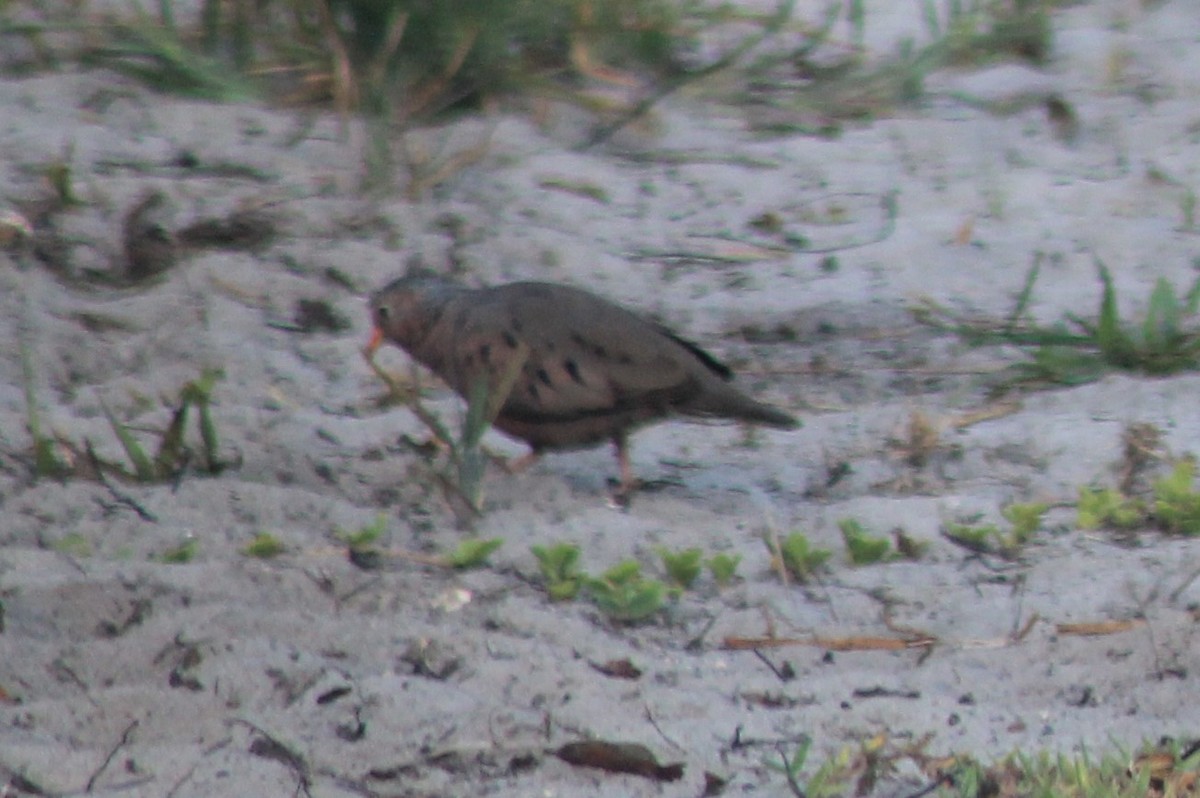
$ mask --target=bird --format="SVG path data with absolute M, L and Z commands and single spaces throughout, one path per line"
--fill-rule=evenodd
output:
M 620 476 L 615 498 L 625 501 L 639 485 L 629 460 L 628 437 L 637 428 L 674 417 L 686 419 L 727 419 L 784 429 L 796 429 L 801 423 L 788 413 L 749 397 L 732 385 L 733 371 L 708 352 L 665 326 L 585 290 L 558 283 L 526 281 L 473 289 L 440 275 L 419 272 L 395 279 L 369 296 L 373 330 L 363 353 L 371 363 L 376 351 L 385 341 L 401 348 L 465 399 L 481 378 L 492 391 L 508 382 L 511 387 L 491 424 L 510 437 L 526 442 L 531 449 L 511 470 L 526 468 L 548 451 L 585 448 L 612 442 Z

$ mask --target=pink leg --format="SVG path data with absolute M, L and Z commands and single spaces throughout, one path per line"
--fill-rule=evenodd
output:
M 620 434 L 613 437 L 613 442 L 619 470 L 620 483 L 614 497 L 619 504 L 626 505 L 640 483 L 634 474 L 629 458 L 627 441 L 626 436 Z
M 540 460 L 541 454 L 537 449 L 531 449 L 529 452 L 513 460 L 502 460 L 501 463 L 503 468 L 510 474 L 518 474 L 523 472 Z

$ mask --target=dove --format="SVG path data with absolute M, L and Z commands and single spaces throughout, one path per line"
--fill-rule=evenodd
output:
M 465 398 L 480 379 L 493 391 L 509 380 L 512 387 L 492 421 L 496 429 L 529 445 L 531 453 L 520 459 L 518 469 L 534 463 L 544 452 L 589 447 L 611 441 L 615 449 L 620 476 L 617 498 L 627 497 L 637 486 L 628 455 L 628 435 L 639 427 L 670 418 L 727 419 L 791 430 L 801 425 L 793 416 L 749 397 L 732 385 L 733 371 L 704 350 L 664 326 L 582 289 L 546 282 L 517 282 L 474 290 L 439 276 L 411 275 L 393 281 L 370 296 L 369 307 L 374 327 L 364 353 L 370 360 L 385 341 L 397 345 Z

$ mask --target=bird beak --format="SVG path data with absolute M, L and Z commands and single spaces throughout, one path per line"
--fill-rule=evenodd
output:
M 373 329 L 369 340 L 362 350 L 364 356 L 369 362 L 373 361 L 374 355 L 378 348 L 382 345 L 384 336 L 382 330 L 376 325 Z

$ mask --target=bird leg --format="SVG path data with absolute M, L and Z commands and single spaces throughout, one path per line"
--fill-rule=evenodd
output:
M 514 459 L 505 458 L 499 455 L 492 455 L 493 460 L 505 470 L 508 474 L 518 474 L 523 472 L 532 466 L 541 459 L 541 452 L 536 449 L 532 449 L 523 455 Z
M 629 458 L 627 437 L 621 433 L 617 433 L 612 439 L 619 469 L 619 483 L 613 495 L 614 502 L 621 507 L 627 507 L 633 494 L 641 484 L 634 474 Z

